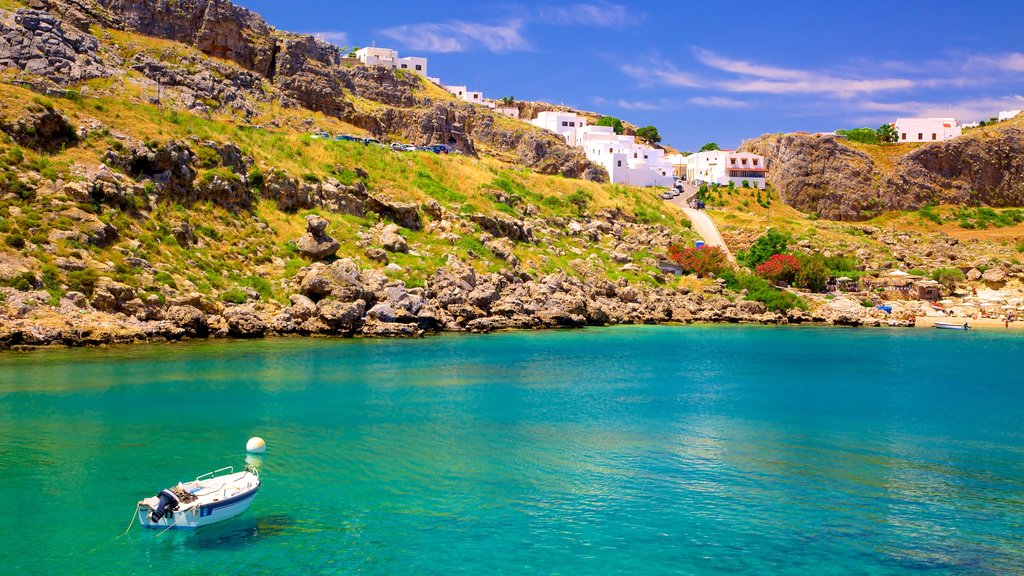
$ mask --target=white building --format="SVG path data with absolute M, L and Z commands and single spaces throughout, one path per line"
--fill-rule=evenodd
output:
M 962 135 L 962 128 L 957 120 L 953 118 L 899 118 L 893 125 L 896 130 L 898 142 L 926 142 L 948 140 Z
M 741 186 L 745 180 L 749 186 L 761 189 L 765 188 L 765 177 L 766 169 L 764 158 L 758 154 L 737 152 L 732 150 L 715 150 L 696 153 L 685 157 L 687 180 L 691 182 L 703 182 L 727 185 L 731 182 L 737 186 Z
M 481 91 L 469 91 L 466 86 L 443 86 L 443 88 L 460 99 L 464 101 L 476 104 L 485 104 L 485 100 Z
M 1019 115 L 1023 111 L 1019 109 L 1017 110 L 1007 110 L 999 112 L 998 117 L 998 121 L 1003 121 L 1011 119 Z
M 382 66 L 393 69 L 409 70 L 427 78 L 427 59 L 420 57 L 409 57 L 399 58 L 397 50 L 382 48 L 370 47 L 361 49 L 356 51 L 356 55 L 359 61 L 367 66 Z
M 530 123 L 556 133 L 563 137 L 569 145 L 582 148 L 588 159 L 604 167 L 607 171 L 612 183 L 636 186 L 659 186 L 670 187 L 673 182 L 673 167 L 665 158 L 663 150 L 638 144 L 633 136 L 615 135 L 613 127 L 588 125 L 587 119 L 574 113 L 547 111 L 541 113 Z

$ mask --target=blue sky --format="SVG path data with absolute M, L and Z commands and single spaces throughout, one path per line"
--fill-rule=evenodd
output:
M 494 98 L 511 95 L 520 100 L 542 100 L 613 115 L 640 126 L 654 124 L 666 143 L 683 150 L 694 150 L 710 140 L 731 148 L 750 137 L 770 132 L 822 131 L 861 126 L 876 127 L 899 116 L 952 116 L 968 122 L 996 115 L 1000 110 L 1024 108 L 1024 12 L 1017 2 L 974 1 L 970 2 L 899 0 L 752 2 L 613 1 L 488 3 L 400 1 L 359 3 L 318 0 L 236 0 L 239 4 L 259 12 L 278 29 L 316 34 L 338 45 L 392 47 L 407 55 L 428 56 L 430 74 L 449 84 L 464 84 Z

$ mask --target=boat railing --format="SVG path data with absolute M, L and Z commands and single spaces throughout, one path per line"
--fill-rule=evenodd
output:
M 227 470 L 229 471 L 228 474 L 233 474 L 234 472 L 233 466 L 228 466 L 221 468 L 214 471 L 203 474 L 199 476 L 194 480 L 197 482 L 205 478 L 209 477 L 211 478 L 215 476 L 220 472 Z

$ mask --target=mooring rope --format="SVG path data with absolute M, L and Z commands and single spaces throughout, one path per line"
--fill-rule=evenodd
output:
M 128 534 L 130 530 L 133 525 L 135 520 L 138 515 L 138 509 L 136 508 L 133 512 L 130 523 L 129 524 L 125 531 L 114 539 L 115 541 Z

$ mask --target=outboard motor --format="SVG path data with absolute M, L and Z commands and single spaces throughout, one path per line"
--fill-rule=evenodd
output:
M 158 522 L 163 518 L 166 513 L 173 512 L 179 508 L 179 499 L 171 490 L 165 489 L 158 494 L 159 501 L 157 507 L 151 513 L 149 517 L 152 522 Z

